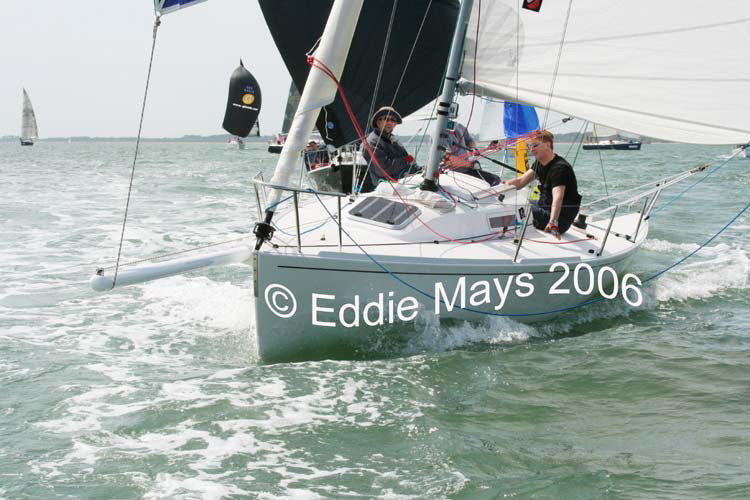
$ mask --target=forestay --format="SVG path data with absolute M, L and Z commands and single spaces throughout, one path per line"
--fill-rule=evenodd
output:
M 467 34 L 462 77 L 471 81 L 476 73 L 477 93 L 545 108 L 622 130 L 672 141 L 710 144 L 743 143 L 750 140 L 750 65 L 745 63 L 747 46 L 750 39 L 750 3 L 745 0 L 728 0 L 715 4 L 692 0 L 633 1 L 607 0 L 567 2 L 545 1 L 538 12 L 520 8 L 522 2 L 494 0 L 475 3 Z M 477 17 L 481 22 L 477 41 Z

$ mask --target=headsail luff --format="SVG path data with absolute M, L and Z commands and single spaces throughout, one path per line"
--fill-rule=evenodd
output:
M 35 114 L 29 97 L 25 89 L 23 89 L 23 102 L 22 115 L 21 138 L 23 140 L 38 139 L 38 129 Z
M 206 1 L 207 0 L 154 0 L 154 9 L 157 14 L 161 15 L 165 14 Z
M 750 100 L 746 96 L 750 83 L 750 65 L 744 64 L 750 26 L 750 3 L 743 0 L 727 0 L 715 6 L 696 1 L 675 0 L 623 2 L 619 0 L 602 0 L 587 2 L 544 2 L 539 13 L 519 8 L 520 2 L 498 0 L 482 4 L 479 42 L 476 38 L 477 5 L 475 6 L 466 41 L 463 78 L 472 80 L 475 70 L 478 93 L 545 108 L 629 132 L 680 142 L 715 144 L 747 141 L 750 137 Z M 558 67 L 558 53 L 564 29 L 565 36 Z M 565 29 L 569 4 L 572 9 Z M 477 46 L 476 64 L 472 57 Z
M 382 75 L 375 100 L 375 109 L 383 105 L 392 105 L 404 116 L 414 112 L 437 96 L 450 47 L 451 35 L 455 25 L 458 8 L 457 0 L 410 0 L 397 3 Z M 348 100 L 362 129 L 367 128 L 384 45 L 394 4 L 394 0 L 367 0 L 363 7 L 344 72 L 340 79 Z M 260 0 L 260 5 L 270 31 L 297 88 L 303 91 L 309 70 L 305 54 L 313 48 L 320 36 L 331 8 L 331 0 Z M 337 147 L 359 139 L 339 95 L 335 101 L 325 107 L 316 120 L 317 127 L 326 142 Z M 417 43 L 410 59 L 410 53 L 416 39 Z

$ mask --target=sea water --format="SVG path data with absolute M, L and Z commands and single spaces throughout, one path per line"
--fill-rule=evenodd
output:
M 750 231 L 750 215 L 743 216 L 688 260 L 643 286 L 644 304 L 636 309 L 616 299 L 572 311 L 550 322 L 526 326 L 501 317 L 478 323 L 424 321 L 418 329 L 405 330 L 399 342 L 372 346 L 337 360 L 266 365 L 256 358 L 250 266 L 219 267 L 101 294 L 91 291 L 86 282 L 96 267 L 115 263 L 122 234 L 121 263 L 247 237 L 257 217 L 251 179 L 260 171 L 269 179 L 277 157 L 266 153 L 264 143 L 249 143 L 245 152 L 213 143 L 143 143 L 135 170 L 124 233 L 123 222 L 133 162 L 133 143 L 41 142 L 29 148 L 0 142 L 0 498 L 175 499 L 303 498 L 726 499 L 750 498 Z M 651 221 L 649 238 L 635 256 L 629 270 L 645 280 L 699 248 L 747 204 L 750 161 L 737 158 L 663 192 Z M 579 152 L 576 163 L 580 192 L 589 200 L 708 162 L 721 165 L 730 147 L 645 144 L 640 152 Z M 572 161 L 577 150 L 561 143 L 556 150 Z

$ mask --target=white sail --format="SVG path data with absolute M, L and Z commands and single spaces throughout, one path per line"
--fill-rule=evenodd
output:
M 616 129 L 602 125 L 596 124 L 593 127 L 593 136 L 599 138 L 604 138 L 616 136 L 621 134 Z
M 503 103 L 496 101 L 485 101 L 482 114 L 478 139 L 481 142 L 487 142 L 498 139 L 504 136 L 503 131 Z
M 521 2 L 496 0 L 475 5 L 467 33 L 462 78 L 474 80 L 484 94 L 553 110 L 621 130 L 679 142 L 715 144 L 750 141 L 750 100 L 746 97 L 750 84 L 750 65 L 737 63 L 746 59 L 746 48 L 750 39 L 750 1 L 730 0 L 715 4 L 694 0 L 631 1 L 605 0 L 543 2 L 539 13 L 519 7 Z M 477 15 L 481 18 L 477 42 Z
M 27 140 L 38 139 L 38 131 L 36 119 L 30 99 L 24 88 L 23 91 L 23 105 L 22 114 L 21 137 L 22 140 Z

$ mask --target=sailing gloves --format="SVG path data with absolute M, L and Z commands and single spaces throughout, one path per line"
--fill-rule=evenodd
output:
M 544 233 L 549 233 L 557 239 L 559 240 L 561 239 L 560 232 L 559 228 L 557 224 L 557 223 L 556 219 L 555 221 L 550 221 L 544 229 Z

